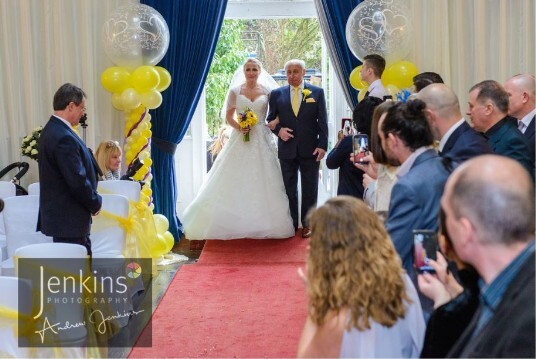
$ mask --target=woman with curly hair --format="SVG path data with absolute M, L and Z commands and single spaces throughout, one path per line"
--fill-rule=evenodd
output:
M 309 222 L 312 226 L 312 234 L 308 256 L 306 280 L 309 301 L 308 316 L 298 347 L 298 357 L 419 357 L 424 338 L 425 324 L 417 293 L 411 281 L 403 269 L 399 258 L 381 220 L 364 202 L 349 196 L 337 196 L 309 214 Z

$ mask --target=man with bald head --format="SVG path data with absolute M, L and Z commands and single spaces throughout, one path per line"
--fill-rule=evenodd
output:
M 448 158 L 457 164 L 476 156 L 493 152 L 487 142 L 486 138 L 480 133 L 471 128 L 462 116 L 459 101 L 456 95 L 447 85 L 438 83 L 429 85 L 422 89 L 416 96 L 426 103 L 426 115 L 435 139 L 439 142 L 439 154 L 444 158 Z
M 449 353 L 448 357 L 535 357 L 535 213 L 534 189 L 532 180 L 529 175 L 517 161 L 505 157 L 493 155 L 483 155 L 467 161 L 458 167 L 452 174 L 447 182 L 441 201 L 441 206 L 446 216 L 445 224 L 455 250 L 460 259 L 474 267 L 480 275 L 480 305 L 470 324 Z
M 535 161 L 535 117 L 536 113 L 535 102 L 535 77 L 529 74 L 520 74 L 511 78 L 505 82 L 504 87 L 509 96 L 509 107 L 508 114 L 517 119 L 517 123 L 518 129 L 522 132 L 529 143 L 529 149 L 532 160 Z
M 497 82 L 492 80 L 486 80 L 475 85 L 470 89 L 467 115 L 471 117 L 473 128 L 477 131 L 481 132 L 488 138 L 488 142 L 494 153 L 512 158 L 518 161 L 534 177 L 534 163 L 531 158 L 529 152 L 529 144 L 525 137 L 520 133 L 511 117 L 508 116 L 509 100 L 508 94 L 504 88 Z

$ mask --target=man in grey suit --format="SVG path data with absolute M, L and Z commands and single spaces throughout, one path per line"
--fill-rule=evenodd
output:
M 517 120 L 516 124 L 529 143 L 529 152 L 534 163 L 535 159 L 535 119 L 536 113 L 535 86 L 535 76 L 528 74 L 520 74 L 511 78 L 505 82 L 504 87 L 509 96 L 509 107 L 508 114 Z
M 66 83 L 59 88 L 55 94 L 53 102 L 54 113 L 46 124 L 41 133 L 38 146 L 38 158 L 40 185 L 40 204 L 37 228 L 45 235 L 52 236 L 54 242 L 71 243 L 84 245 L 91 256 L 90 226 L 92 221 L 91 216 L 99 213 L 102 203 L 102 198 L 97 192 L 97 178 L 98 166 L 91 152 L 77 134 L 73 131 L 72 126 L 77 125 L 85 112 L 85 103 L 86 95 L 83 90 L 72 84 Z
M 508 116 L 509 98 L 508 94 L 504 88 L 497 82 L 493 80 L 485 80 L 475 85 L 470 89 L 467 115 L 471 118 L 474 129 L 483 133 L 488 138 L 488 142 L 494 153 L 512 158 L 518 161 L 534 177 L 534 163 L 530 157 L 528 141 L 518 129 L 512 118 Z
M 509 158 L 493 155 L 484 155 L 467 161 L 454 171 L 448 181 L 441 202 L 446 218 L 445 223 L 455 251 L 461 260 L 473 266 L 480 275 L 480 304 L 469 325 L 447 356 L 452 357 L 471 357 L 480 358 L 503 357 L 508 358 L 535 357 L 535 244 L 534 240 L 535 224 L 535 209 L 533 181 L 519 163 Z
M 437 153 L 432 147 L 434 139 L 425 115 L 425 103 L 418 99 L 408 101 L 406 104 L 397 103 L 392 107 L 380 118 L 378 126 L 382 147 L 390 160 L 402 164 L 397 171 L 398 180 L 392 190 L 388 216 L 386 222 L 386 227 L 402 260 L 402 264 L 409 274 L 415 279 L 413 264 L 413 229 L 427 229 L 437 231 L 438 227 L 438 215 L 440 198 L 443 192 L 443 188 L 449 174 Z
M 426 115 L 435 139 L 439 142 L 439 153 L 441 157 L 450 159 L 453 163 L 453 166 L 457 165 L 466 160 L 479 155 L 492 153 L 493 152 L 487 142 L 487 139 L 480 133 L 471 128 L 462 116 L 458 98 L 454 92 L 446 85 L 442 84 L 431 84 L 420 91 L 416 96 L 426 103 Z

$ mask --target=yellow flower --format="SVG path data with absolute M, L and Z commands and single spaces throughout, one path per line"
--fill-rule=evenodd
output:
M 302 91 L 303 96 L 303 100 L 304 100 L 311 94 L 311 90 L 310 90 L 306 88 L 305 87 Z

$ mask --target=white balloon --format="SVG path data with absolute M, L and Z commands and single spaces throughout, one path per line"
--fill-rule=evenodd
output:
M 169 30 L 166 22 L 159 12 L 149 6 L 141 4 L 129 4 L 118 8 L 114 11 L 104 23 L 102 31 L 102 38 L 105 52 L 114 64 L 130 69 L 134 69 L 143 65 L 156 65 L 164 56 L 167 51 L 169 44 Z
M 388 63 L 392 63 L 400 60 L 406 57 L 411 48 L 411 35 L 412 29 L 409 11 L 401 1 L 397 0 L 367 0 L 362 2 L 353 10 L 348 19 L 346 26 L 346 37 L 349 48 L 358 59 L 362 61 L 365 56 L 369 54 L 378 54 L 385 58 Z

